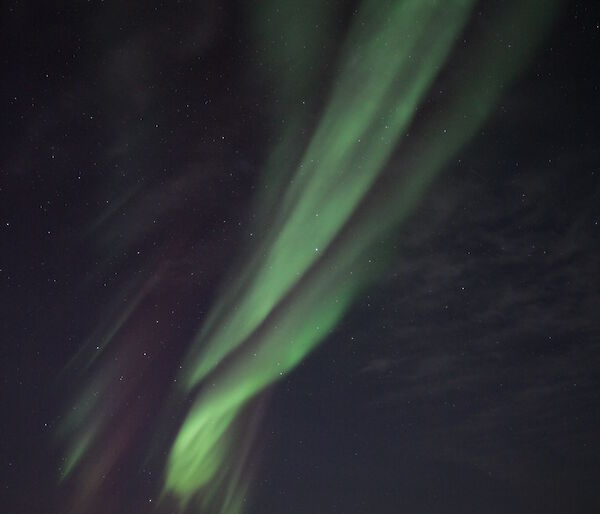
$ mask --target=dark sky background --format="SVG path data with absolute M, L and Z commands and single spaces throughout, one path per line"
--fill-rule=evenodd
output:
M 253 482 L 245 507 L 249 514 L 364 513 L 600 513 L 600 150 L 600 5 L 594 1 L 568 2 L 532 63 L 508 91 L 481 132 L 452 160 L 410 218 L 393 236 L 396 253 L 390 268 L 356 303 L 326 341 L 289 375 L 274 386 L 258 438 Z M 153 357 L 140 362 L 140 377 L 131 390 L 138 426 L 106 488 L 105 512 L 150 512 L 148 503 L 161 489 L 161 467 L 143 459 L 179 361 L 218 293 L 220 281 L 235 265 L 252 224 L 251 207 L 263 164 L 278 129 L 274 114 L 280 97 L 266 56 L 269 52 L 249 29 L 248 8 L 243 2 L 9 2 L 2 6 L 2 48 L 0 178 L 0 364 L 2 370 L 0 440 L 0 510 L 9 513 L 58 513 L 65 490 L 56 484 L 61 451 L 52 438 L 75 385 L 61 371 L 86 339 L 114 319 L 115 303 L 154 275 L 159 281 L 124 326 Z M 339 47 L 353 3 L 341 3 L 324 52 L 324 63 Z M 329 89 L 325 78 L 316 88 Z

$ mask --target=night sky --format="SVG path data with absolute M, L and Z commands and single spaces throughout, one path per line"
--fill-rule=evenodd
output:
M 243 514 L 600 513 L 600 3 L 593 1 L 492 0 L 170 1 L 133 1 L 7 2 L 2 8 L 0 191 L 0 413 L 0 511 L 13 514 L 154 513 Z

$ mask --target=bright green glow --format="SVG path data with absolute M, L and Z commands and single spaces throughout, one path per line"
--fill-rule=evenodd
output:
M 445 60 L 457 33 L 467 19 L 472 0 L 458 0 L 443 2 L 409 0 L 401 2 L 366 2 L 358 15 L 350 32 L 340 73 L 322 119 L 299 165 L 293 181 L 280 202 L 278 215 L 274 221 L 271 235 L 257 253 L 260 257 L 242 299 L 237 297 L 235 311 L 229 311 L 221 323 L 209 320 L 195 344 L 201 349 L 196 357 L 189 360 L 186 370 L 185 383 L 190 390 L 220 363 L 222 358 L 247 338 L 266 318 L 277 304 L 326 249 L 376 179 L 401 133 L 411 120 L 419 103 Z M 432 23 L 437 27 L 436 34 L 432 39 L 429 33 Z M 436 23 L 435 19 L 443 16 L 444 23 Z
M 198 397 L 174 443 L 168 462 L 166 488 L 186 501 L 202 487 L 206 487 L 222 466 L 229 440 L 223 436 L 224 430 L 247 401 L 266 386 L 297 365 L 310 349 L 333 328 L 346 309 L 350 300 L 367 277 L 367 272 L 352 272 L 352 260 L 334 269 L 322 266 L 316 274 L 306 278 L 295 292 L 292 300 L 275 314 L 273 321 L 255 340 L 249 341 L 248 353 L 242 358 L 234 360 L 231 366 L 221 373 Z
M 281 13 L 274 28 L 262 17 L 257 32 L 268 40 L 280 41 L 273 34 L 285 34 L 286 44 L 273 44 L 267 57 L 282 73 L 278 83 L 282 90 L 279 115 L 286 118 L 285 128 L 268 156 L 256 205 L 259 239 L 248 251 L 247 260 L 223 291 L 191 349 L 178 384 L 194 399 L 167 458 L 164 494 L 177 497 L 183 510 L 196 500 L 200 511 L 241 514 L 249 484 L 247 473 L 250 451 L 259 420 L 255 403 L 258 394 L 296 366 L 334 328 L 359 292 L 377 277 L 385 262 L 381 242 L 414 209 L 437 174 L 482 125 L 516 72 L 526 63 L 554 13 L 554 1 L 522 0 L 500 15 L 482 38 L 473 43 L 455 80 L 445 86 L 445 102 L 423 122 L 412 123 L 468 17 L 474 0 L 365 0 L 355 16 L 340 55 L 340 63 L 321 117 L 310 140 L 300 137 L 309 123 L 304 101 L 314 102 L 317 81 L 326 62 L 319 57 L 328 29 L 336 23 L 333 9 L 320 0 L 308 0 L 298 12 L 294 2 L 266 1 Z M 121 329 L 150 286 L 133 282 L 124 295 L 133 299 L 124 307 L 119 303 L 109 321 L 70 364 L 87 376 L 93 364 L 97 371 L 63 422 L 59 435 L 67 445 L 63 478 L 90 464 L 90 448 L 100 448 L 99 436 L 105 429 L 112 384 L 117 383 L 121 368 L 114 361 L 99 363 L 101 352 Z M 399 148 L 402 169 L 383 171 L 392 151 Z M 410 129 L 410 138 L 401 138 Z
M 406 0 L 393 2 L 365 1 L 349 33 L 340 70 L 321 120 L 277 206 L 268 206 L 261 211 L 274 213 L 263 239 L 254 249 L 246 268 L 224 293 L 196 341 L 184 368 L 184 381 L 187 391 L 203 384 L 169 454 L 165 489 L 186 501 L 197 492 L 211 490 L 210 480 L 226 465 L 229 440 L 224 435 L 238 425 L 237 413 L 259 392 L 295 367 L 335 326 L 358 292 L 375 277 L 382 263 L 373 248 L 416 206 L 434 177 L 484 122 L 507 84 L 525 62 L 551 20 L 555 5 L 539 1 L 525 2 L 502 17 L 471 53 L 471 60 L 454 83 L 443 109 L 417 129 L 404 155 L 408 168 L 386 178 L 385 185 L 375 183 L 400 136 L 405 132 L 470 13 L 471 1 L 444 1 Z M 290 142 L 287 133 L 268 166 L 281 162 Z M 519 52 L 511 51 L 496 38 L 500 32 Z M 276 198 L 262 195 L 261 200 Z

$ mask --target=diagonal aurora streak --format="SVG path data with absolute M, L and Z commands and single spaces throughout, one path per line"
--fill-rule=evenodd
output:
M 450 87 L 446 101 L 437 113 L 416 128 L 410 144 L 399 148 L 406 168 L 383 173 L 386 163 L 447 58 L 470 13 L 473 1 L 427 2 L 417 1 L 363 3 L 347 39 L 341 67 L 324 113 L 292 177 L 280 197 L 262 242 L 256 246 L 246 268 L 225 292 L 193 344 L 181 375 L 186 393 L 199 392 L 172 446 L 167 465 L 165 490 L 187 502 L 197 492 L 212 486 L 211 482 L 228 460 L 238 413 L 261 391 L 291 370 L 334 328 L 357 294 L 376 277 L 386 258 L 379 242 L 413 210 L 436 175 L 482 125 L 508 83 L 527 60 L 553 16 L 554 4 L 529 1 L 502 14 L 468 55 L 467 62 Z M 497 39 L 498 35 L 519 49 L 518 55 Z
M 175 395 L 191 403 L 167 453 L 162 502 L 174 500 L 182 512 L 195 505 L 202 512 L 241 513 L 250 483 L 249 462 L 264 403 L 262 392 L 300 363 L 333 329 L 361 291 L 379 277 L 391 252 L 385 241 L 419 203 L 436 176 L 481 127 L 516 74 L 526 65 L 551 23 L 559 2 L 535 0 L 512 2 L 466 48 L 456 44 L 472 12 L 476 0 L 364 0 L 356 12 L 340 52 L 329 95 L 310 139 L 302 142 L 299 133 L 308 125 L 306 117 L 297 106 L 302 99 L 316 96 L 312 81 L 317 80 L 319 45 L 311 39 L 311 26 L 331 23 L 336 13 L 323 2 L 311 1 L 302 16 L 283 17 L 281 30 L 290 36 L 290 52 L 298 52 L 295 66 L 281 73 L 280 84 L 289 123 L 268 157 L 255 206 L 258 239 L 246 248 L 246 260 L 233 271 L 183 361 Z M 122 371 L 114 363 L 110 369 L 98 371 L 79 397 L 77 413 L 67 418 L 58 436 L 69 440 L 64 476 L 80 467 L 90 447 L 98 448 L 98 434 L 102 429 L 103 396 L 90 402 L 88 391 L 105 391 L 111 379 Z M 131 306 L 98 338 L 106 347 L 145 293 L 142 287 Z M 426 110 L 429 90 L 442 70 L 446 72 L 444 95 Z M 461 52 L 460 67 L 446 65 L 452 51 Z M 97 364 L 80 356 L 86 369 Z M 274 59 L 296 58 L 280 54 Z
M 402 131 L 407 127 L 424 95 L 450 51 L 454 39 L 468 17 L 472 0 L 441 3 L 415 0 L 388 3 L 387 10 L 378 2 L 366 2 L 351 29 L 345 48 L 341 72 L 335 82 L 329 103 L 289 186 L 277 200 L 277 211 L 265 241 L 255 253 L 254 263 L 245 273 L 235 294 L 235 307 L 218 307 L 206 324 L 195 344 L 199 349 L 197 356 L 191 356 L 184 381 L 190 390 L 213 369 L 223 357 L 247 338 L 267 317 L 275 307 L 326 249 L 375 181 Z M 436 38 L 428 36 L 433 24 L 437 26 Z

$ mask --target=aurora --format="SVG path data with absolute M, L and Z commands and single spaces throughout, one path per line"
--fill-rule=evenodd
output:
M 515 77 L 528 63 L 550 27 L 560 2 L 517 1 L 498 11 L 490 26 L 465 36 L 464 31 L 478 4 L 473 0 L 364 0 L 355 10 L 334 63 L 319 60 L 319 41 L 312 40 L 315 23 L 325 26 L 335 23 L 335 9 L 310 1 L 302 16 L 285 16 L 276 31 L 290 35 L 289 55 L 279 47 L 270 57 L 275 62 L 290 59 L 296 64 L 279 76 L 286 126 L 269 147 L 252 208 L 256 236 L 240 248 L 238 265 L 229 271 L 217 297 L 189 345 L 168 397 L 183 410 L 166 449 L 159 505 L 173 502 L 181 512 L 191 510 L 241 514 L 252 480 L 248 465 L 267 399 L 263 392 L 297 367 L 334 329 L 357 298 L 373 284 L 394 257 L 393 234 L 425 198 L 429 186 L 480 130 Z M 81 472 L 91 448 L 100 453 L 99 433 L 104 429 L 110 384 L 120 378 L 130 355 L 126 349 L 112 362 L 100 357 L 152 284 L 133 279 L 118 295 L 131 297 L 125 307 L 116 301 L 106 323 L 75 358 L 88 379 L 73 401 L 74 407 L 65 417 L 56 437 L 66 447 L 61 481 Z M 332 76 L 317 121 L 311 124 L 301 106 L 305 101 L 319 103 L 319 76 L 327 67 Z M 260 34 L 273 5 L 251 7 L 254 33 Z M 90 473 L 91 477 L 106 472 L 100 463 Z M 98 490 L 90 478 L 86 495 Z M 126 436 L 134 439 L 135 427 L 126 427 Z M 444 85 L 443 94 L 434 92 L 440 79 Z

